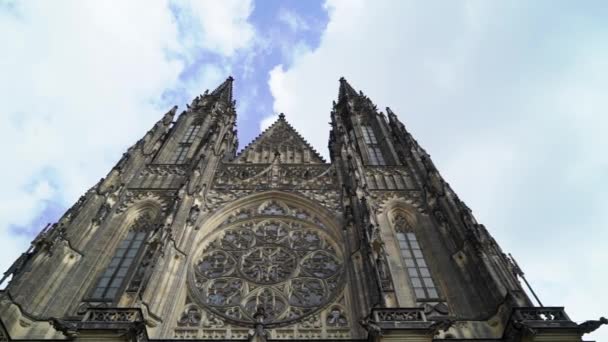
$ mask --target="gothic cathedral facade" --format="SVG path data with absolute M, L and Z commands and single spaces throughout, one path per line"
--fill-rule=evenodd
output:
M 431 341 L 447 339 L 470 341 L 581 341 L 581 335 L 600 326 L 604 321 L 589 321 L 579 325 L 571 321 L 561 307 L 536 307 L 517 280 L 521 272 L 443 179 L 429 157 L 389 108 L 382 114 L 364 94 L 356 91 L 341 78 L 338 97 L 332 109 L 328 163 L 301 137 L 281 113 L 277 121 L 237 154 L 236 115 L 231 76 L 215 90 L 201 95 L 174 121 L 176 106 L 163 116 L 146 135 L 128 150 L 112 170 L 77 201 L 55 224 L 47 226 L 5 274 L 11 280 L 0 294 L 0 341 L 38 340 L 113 341 L 214 340 L 232 341 L 311 340 L 373 341 Z

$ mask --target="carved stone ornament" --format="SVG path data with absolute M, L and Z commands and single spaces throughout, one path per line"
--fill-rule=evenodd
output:
M 584 334 L 590 333 L 596 330 L 603 325 L 608 324 L 608 319 L 604 317 L 600 317 L 598 320 L 589 320 L 582 323 L 578 325 L 579 329 L 580 332 Z
M 272 219 L 256 217 L 235 222 L 210 237 L 198 254 L 191 266 L 189 281 L 192 296 L 199 305 L 233 323 L 250 325 L 255 323 L 255 314 L 262 308 L 265 314 L 264 323 L 266 327 L 299 320 L 313 314 L 333 301 L 341 289 L 343 270 L 343 257 L 335 241 L 322 229 L 309 222 L 300 221 L 293 217 L 282 216 Z M 336 312 L 332 323 L 339 326 L 345 323 L 344 313 Z M 270 202 L 261 210 L 280 211 L 285 209 Z
M 163 213 L 166 213 L 171 207 L 174 201 L 174 191 L 158 191 L 146 190 L 142 191 L 138 190 L 128 190 L 125 195 L 124 199 L 117 205 L 116 212 L 119 214 L 123 212 L 134 204 L 141 201 L 148 200 L 154 201 L 159 204 Z
M 76 323 L 66 321 L 51 317 L 50 319 L 49 317 L 49 322 L 53 327 L 54 329 L 63 333 L 63 335 L 70 339 L 76 338 L 78 336 L 77 325 Z
M 408 173 L 406 168 L 402 166 L 368 166 L 366 170 L 365 177 L 370 190 L 405 190 L 414 188 L 413 181 L 410 174 Z
M 184 311 L 178 321 L 178 326 L 197 326 L 201 323 L 202 315 L 201 310 L 195 305 L 189 305 Z
M 219 169 L 214 181 L 214 189 L 254 189 L 258 190 L 277 189 L 289 190 L 292 189 L 335 189 L 336 182 L 335 179 L 336 174 L 335 169 L 326 164 L 298 164 L 294 165 L 286 164 L 280 164 L 278 161 L 272 164 L 225 164 Z
M 426 212 L 424 203 L 423 198 L 423 192 L 415 190 L 395 191 L 383 191 L 371 190 L 371 197 L 375 203 L 377 207 L 378 213 L 383 212 L 384 208 L 384 204 L 391 200 L 403 200 L 410 205 L 416 208 L 419 212 L 424 213 Z
M 190 208 L 190 209 L 187 221 L 191 225 L 195 223 L 198 218 L 200 213 L 200 209 L 198 205 L 195 205 Z
M 327 326 L 332 327 L 343 327 L 348 326 L 348 321 L 346 316 L 344 312 L 341 308 L 337 307 L 332 307 L 329 311 L 326 318 L 327 322 Z
M 107 217 L 111 210 L 111 205 L 106 202 L 104 202 L 100 207 L 96 215 L 93 220 L 93 222 L 99 224 L 104 221 L 106 217 Z

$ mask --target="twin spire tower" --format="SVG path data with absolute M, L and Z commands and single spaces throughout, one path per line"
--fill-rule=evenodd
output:
M 236 113 L 231 76 L 217 88 L 198 97 L 176 118 L 177 107 L 172 108 L 130 149 L 103 179 L 88 190 L 57 222 L 46 227 L 5 274 L 8 284 L 0 293 L 0 341 L 29 340 L 122 341 L 209 340 L 235 341 L 316 340 L 367 341 L 581 341 L 581 336 L 603 324 L 601 320 L 576 325 L 560 307 L 535 307 L 517 279 L 521 272 L 440 175 L 428 156 L 389 107 L 384 114 L 363 93 L 355 91 L 344 78 L 340 79 L 339 96 L 332 108 L 328 163 L 282 116 L 237 154 Z

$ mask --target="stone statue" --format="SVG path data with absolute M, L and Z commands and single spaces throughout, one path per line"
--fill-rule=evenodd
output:
M 194 225 L 196 222 L 197 218 L 198 218 L 200 213 L 200 209 L 198 205 L 195 204 L 195 205 L 190 208 L 189 214 L 187 222 L 191 225 Z

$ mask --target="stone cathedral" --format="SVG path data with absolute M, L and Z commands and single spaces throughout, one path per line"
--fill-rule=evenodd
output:
M 342 78 L 332 111 L 328 162 L 314 150 L 281 113 L 273 124 L 239 152 L 231 76 L 219 87 L 198 97 L 175 119 L 177 106 L 167 112 L 121 159 L 107 175 L 91 188 L 55 223 L 47 226 L 3 276 L 8 283 L 0 293 L 0 341 L 26 340 L 123 341 L 215 340 L 228 341 L 329 340 L 354 341 L 582 341 L 582 336 L 607 322 L 605 318 L 576 324 L 561 307 L 536 306 L 520 283 L 523 273 L 446 183 L 427 154 L 388 107 L 384 114 L 362 93 L 356 91 Z

